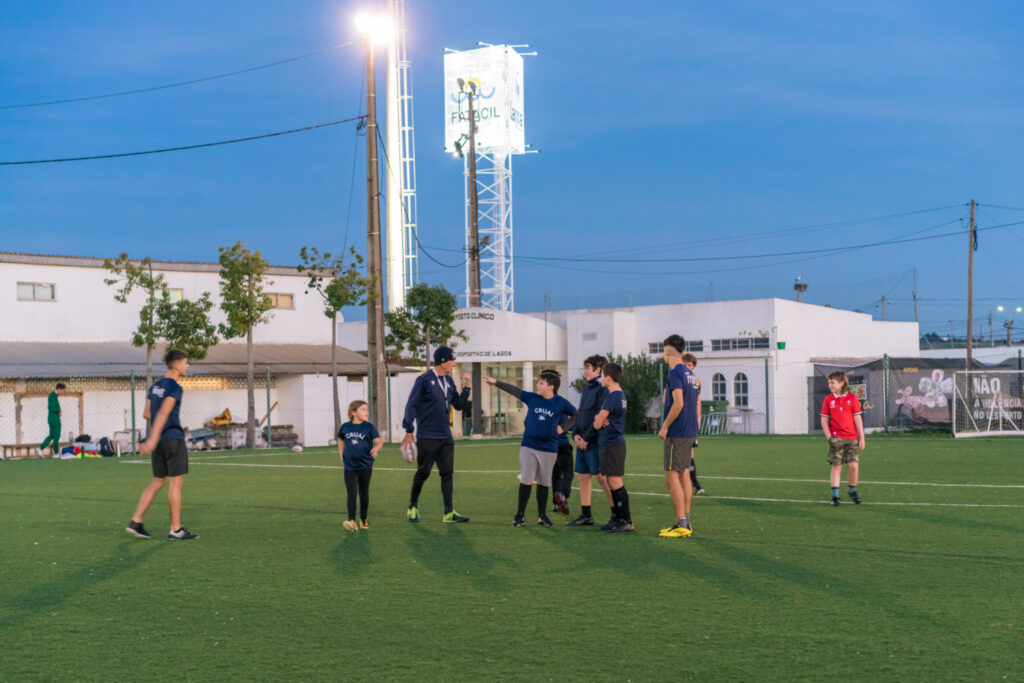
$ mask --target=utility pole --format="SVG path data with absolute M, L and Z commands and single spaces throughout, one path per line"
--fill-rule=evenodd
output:
M 915 322 L 919 322 L 918 309 L 918 303 L 917 280 L 917 271 L 916 266 L 913 270 L 913 279 L 914 283 L 913 290 L 912 294 L 914 303 L 914 308 Z
M 950 340 L 949 348 L 953 348 L 954 336 L 954 328 L 955 320 L 953 319 L 948 320 L 950 327 L 950 331 L 949 342 Z
M 709 281 L 709 302 L 713 302 L 713 281 Z
M 385 425 L 388 420 L 388 410 L 386 404 L 386 368 L 384 356 L 382 259 L 381 248 L 381 223 L 378 154 L 378 126 L 376 112 L 376 99 L 374 57 L 375 42 L 373 36 L 367 36 L 366 78 L 367 98 L 366 133 L 367 168 L 367 264 L 369 272 L 370 286 L 367 299 L 367 354 L 369 369 L 367 394 L 372 420 L 379 425 Z
M 470 204 L 470 242 L 469 246 L 470 274 L 470 282 L 469 303 L 470 307 L 479 307 L 481 303 L 481 281 L 478 225 L 479 217 L 475 138 L 476 126 L 474 110 L 474 97 L 477 83 L 470 81 L 465 84 L 468 91 L 469 131 L 468 182 L 470 186 L 469 200 Z M 482 433 L 482 370 L 480 362 L 473 362 L 472 367 L 471 393 L 472 397 L 472 434 L 477 435 Z
M 882 295 L 881 300 L 882 320 L 885 321 L 886 319 L 886 299 L 885 295 Z
M 973 298 L 973 256 L 977 242 L 975 224 L 975 208 L 976 204 L 974 198 L 970 202 L 969 243 L 968 276 L 967 289 L 967 327 L 966 350 L 966 368 L 970 369 L 972 365 L 972 352 Z
M 990 335 L 990 347 L 994 347 L 994 313 L 993 309 L 990 309 L 989 321 Z
M 1006 320 L 1004 323 L 1007 333 L 1007 347 L 1009 348 L 1011 345 L 1011 335 L 1013 323 L 1013 320 Z

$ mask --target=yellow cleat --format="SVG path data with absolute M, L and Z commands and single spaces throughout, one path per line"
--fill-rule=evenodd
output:
M 367 520 L 360 520 L 359 524 L 359 528 L 365 530 L 369 529 L 369 525 Z
M 682 538 L 692 536 L 692 529 L 679 526 L 674 526 L 660 531 L 659 537 L 668 538 Z
M 359 528 L 355 520 L 347 520 L 343 522 L 343 527 L 347 530 L 352 532 L 356 532 Z

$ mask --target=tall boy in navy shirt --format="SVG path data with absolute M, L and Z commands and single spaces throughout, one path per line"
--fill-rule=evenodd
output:
M 601 355 L 592 355 L 584 360 L 584 376 L 588 383 L 582 392 L 573 431 L 573 440 L 577 447 L 575 466 L 575 472 L 579 474 L 581 513 L 579 517 L 567 524 L 571 526 L 590 526 L 594 524 L 591 507 L 592 493 L 592 477 L 596 476 L 614 516 L 614 505 L 604 476 L 600 474 L 597 431 L 594 427 L 594 419 L 600 410 L 607 392 L 601 382 L 601 372 L 607 360 Z
M 690 369 L 683 363 L 682 355 L 685 348 L 685 340 L 675 333 L 664 340 L 664 361 L 670 368 L 664 395 L 664 421 L 658 435 L 664 442 L 664 461 L 665 479 L 675 512 L 675 523 L 659 532 L 661 537 L 689 537 L 692 533 L 689 519 L 692 497 L 692 484 L 689 474 L 693 447 L 699 431 L 698 407 L 699 403 L 699 381 Z
M 527 406 L 526 424 L 519 454 L 521 468 L 517 511 L 512 526 L 525 526 L 525 509 L 531 493 L 533 483 L 537 483 L 538 525 L 552 526 L 552 522 L 546 513 L 549 489 L 552 482 L 552 471 L 556 463 L 559 444 L 559 428 L 564 421 L 577 413 L 571 403 L 556 393 L 560 385 L 560 374 L 552 370 L 543 370 L 536 384 L 537 393 L 522 391 L 512 385 L 487 377 L 486 382 L 514 395 Z

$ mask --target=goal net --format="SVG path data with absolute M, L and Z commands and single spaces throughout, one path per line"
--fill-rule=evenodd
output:
M 970 370 L 954 372 L 954 397 L 952 409 L 953 432 L 955 437 L 1024 435 L 1024 370 Z

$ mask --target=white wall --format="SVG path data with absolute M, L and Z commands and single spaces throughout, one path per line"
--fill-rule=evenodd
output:
M 117 303 L 113 297 L 117 287 L 104 284 L 103 279 L 110 277 L 99 259 L 73 259 L 77 261 L 96 262 L 93 266 L 48 265 L 6 262 L 0 257 L 0 318 L 5 322 L 0 327 L 0 341 L 96 342 L 129 340 L 138 323 L 138 312 L 144 300 L 143 293 L 133 293 L 126 304 Z M 261 343 L 330 344 L 331 322 L 323 313 L 322 299 L 315 293 L 305 295 L 307 278 L 298 274 L 273 273 L 267 277 L 274 283 L 265 287 L 266 292 L 293 293 L 294 309 L 273 309 L 270 322 L 254 329 L 254 342 Z M 195 299 L 208 290 L 215 304 L 210 317 L 215 324 L 226 319 L 219 307 L 219 275 L 213 264 L 194 264 L 196 268 L 215 269 L 207 271 L 179 270 L 192 264 L 173 264 L 175 268 L 163 270 L 155 263 L 155 271 L 164 274 L 168 287 L 183 289 L 185 298 Z M 56 284 L 56 301 L 18 301 L 17 282 L 43 282 Z

